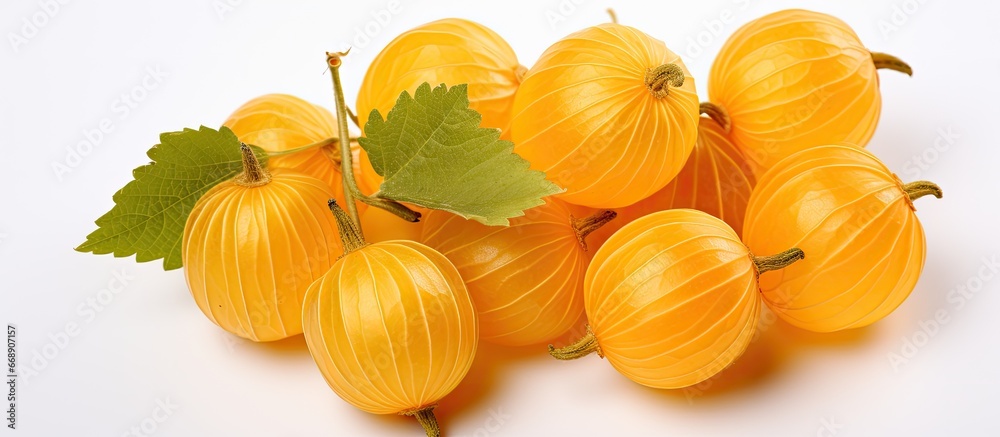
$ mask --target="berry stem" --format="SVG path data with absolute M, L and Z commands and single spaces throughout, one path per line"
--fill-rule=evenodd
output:
M 415 417 L 425 431 L 427 437 L 440 437 L 441 433 L 439 425 L 433 411 L 436 405 L 433 405 L 419 409 L 399 413 L 403 415 Z
M 793 248 L 781 253 L 769 256 L 753 256 L 752 258 L 757 268 L 758 275 L 769 271 L 781 269 L 805 257 L 804 253 L 801 249 Z
M 937 185 L 928 181 L 915 181 L 903 185 L 903 189 L 908 196 L 911 202 L 927 195 L 933 195 L 937 198 L 943 198 L 943 190 Z
M 338 117 L 338 126 L 340 142 L 341 162 L 341 172 L 344 186 L 349 188 L 345 188 L 344 193 L 346 206 L 351 218 L 360 231 L 360 219 L 354 199 L 354 192 L 357 191 L 356 182 L 353 173 L 353 167 L 348 128 L 346 108 L 339 71 L 342 62 L 341 57 L 348 53 L 333 53 L 327 52 L 327 64 L 329 65 L 332 77 Z
M 522 83 L 524 78 L 528 72 L 528 68 L 523 65 L 519 64 L 514 68 L 514 73 L 517 84 Z
M 587 324 L 585 335 L 574 343 L 561 348 L 555 348 L 552 344 L 548 345 L 549 354 L 557 359 L 564 360 L 568 360 L 577 359 L 596 352 L 598 356 L 603 358 L 603 354 L 598 343 L 597 339 L 590 326 Z
M 876 68 L 879 69 L 887 69 L 900 72 L 912 77 L 913 71 L 909 65 L 900 59 L 892 55 L 878 52 L 871 52 L 871 56 Z
M 368 205 L 384 209 L 410 222 L 418 222 L 420 217 L 419 213 L 394 200 L 376 195 L 370 196 L 361 193 L 353 173 L 353 161 L 349 145 L 348 147 L 340 147 L 341 161 L 341 172 L 343 180 L 345 200 L 347 209 L 356 228 L 361 232 L 360 220 L 354 200 L 356 199 Z M 339 72 L 339 68 L 342 64 L 342 58 L 348 52 L 327 52 L 327 63 L 333 77 L 333 84 L 338 116 L 340 144 L 350 144 L 347 121 L 348 117 Z
M 613 210 L 606 209 L 597 212 L 587 217 L 581 218 L 577 218 L 571 215 L 570 220 L 571 225 L 574 229 L 579 243 L 585 252 L 588 250 L 587 244 L 585 238 L 591 233 L 595 231 L 617 217 L 617 213 Z
M 259 162 L 251 147 L 244 143 L 241 143 L 240 148 L 242 156 L 243 172 L 237 175 L 234 181 L 238 184 L 247 187 L 254 187 L 264 185 L 270 182 L 271 178 L 270 174 Z
M 720 125 L 727 134 L 731 127 L 731 118 L 725 108 L 710 102 L 702 102 L 700 105 L 700 113 L 706 115 Z
M 658 67 L 647 70 L 645 77 L 645 84 L 655 98 L 661 99 L 669 95 L 669 86 L 678 87 L 683 86 L 685 79 L 685 73 L 677 64 L 663 64 Z
M 335 199 L 328 199 L 328 205 L 335 218 L 338 228 L 345 255 L 363 247 L 367 244 L 360 229 L 354 223 L 344 210 L 340 207 Z

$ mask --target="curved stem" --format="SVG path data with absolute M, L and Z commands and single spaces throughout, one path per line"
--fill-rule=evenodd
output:
M 348 129 L 346 108 L 339 71 L 342 62 L 341 57 L 348 53 L 335 53 L 327 52 L 327 64 L 329 65 L 332 77 L 337 110 L 340 143 L 341 161 L 341 169 L 346 207 L 355 225 L 361 230 L 360 219 L 354 199 L 354 194 L 358 191 L 353 173 L 353 166 Z
M 339 145 L 340 139 L 331 137 L 303 146 L 287 150 L 272 152 L 267 152 L 269 157 L 276 157 L 290 155 L 298 153 L 315 148 L 320 148 L 330 146 Z M 352 143 L 358 140 L 358 137 L 352 136 L 349 138 Z M 339 165 L 339 156 L 337 162 Z
M 911 202 L 924 196 L 929 195 L 933 195 L 937 198 L 943 198 L 943 190 L 937 185 L 928 181 L 915 181 L 903 185 L 903 189 L 908 196 Z
M 909 76 L 913 76 L 913 70 L 909 65 L 900 59 L 890 54 L 875 52 L 871 52 L 871 56 L 876 68 L 879 69 L 888 69 L 906 74 Z
M 363 131 L 363 127 L 361 126 L 360 126 L 358 117 L 349 106 L 346 108 L 349 118 L 351 119 L 355 126 L 356 126 Z
M 731 118 L 725 108 L 710 102 L 702 102 L 700 105 L 700 113 L 706 115 L 721 126 L 725 132 L 729 133 L 731 126 Z
M 328 206 L 333 214 L 337 223 L 340 236 L 345 255 L 365 246 L 367 244 L 360 230 L 354 223 L 344 210 L 340 207 L 335 199 L 328 199 Z
M 678 87 L 683 86 L 685 79 L 685 73 L 677 64 L 665 64 L 655 68 L 647 70 L 645 77 L 645 84 L 652 94 L 658 99 L 666 97 L 669 93 L 669 86 Z
M 241 143 L 240 148 L 242 156 L 243 171 L 235 177 L 234 182 L 240 185 L 248 187 L 254 187 L 264 185 L 270 182 L 271 176 L 269 172 L 260 164 L 251 147 L 244 143 Z
M 571 215 L 570 220 L 571 225 L 574 229 L 579 243 L 585 252 L 588 248 L 585 238 L 591 233 L 595 231 L 617 217 L 617 213 L 613 210 L 605 209 L 597 212 L 585 218 L 576 218 Z
M 757 267 L 758 275 L 769 271 L 781 269 L 805 257 L 804 253 L 801 249 L 793 248 L 775 255 L 767 256 L 753 256 L 753 261 Z
M 440 437 L 441 433 L 439 425 L 433 411 L 436 405 L 433 405 L 419 409 L 399 413 L 403 415 L 415 417 L 424 429 L 427 437 Z
M 589 325 L 587 325 L 585 335 L 574 343 L 561 348 L 555 348 L 552 344 L 548 345 L 549 354 L 557 359 L 564 360 L 568 360 L 577 359 L 596 352 L 598 356 L 603 358 L 603 353 L 601 350 L 596 337 Z
M 617 24 L 619 24 L 617 15 L 613 8 L 607 8 L 606 11 L 609 15 L 612 23 Z
M 402 204 L 391 199 L 381 197 L 376 194 L 375 196 L 368 196 L 362 195 L 358 196 L 359 200 L 368 205 L 380 208 L 392 213 L 405 220 L 411 222 L 418 222 L 422 214 L 413 210 Z

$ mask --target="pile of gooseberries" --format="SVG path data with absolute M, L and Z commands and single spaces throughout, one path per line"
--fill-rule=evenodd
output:
M 557 359 L 573 359 L 595 353 L 635 383 L 662 389 L 686 388 L 714 376 L 738 359 L 751 343 L 764 305 L 789 324 L 811 331 L 827 332 L 867 326 L 889 315 L 914 289 L 924 263 L 926 243 L 913 201 L 925 195 L 941 196 L 941 189 L 927 181 L 903 182 L 864 147 L 873 134 L 881 112 L 879 68 L 913 73 L 899 58 L 869 51 L 846 23 L 823 13 L 788 9 L 743 25 L 724 45 L 707 78 L 709 102 L 698 103 L 696 83 L 681 58 L 659 40 L 635 28 L 613 22 L 585 28 L 554 42 L 529 69 L 520 64 L 512 48 L 494 31 L 465 19 L 444 19 L 408 30 L 388 44 L 372 63 L 358 91 L 356 118 L 338 103 L 338 116 L 293 96 L 270 94 L 248 101 L 224 122 L 243 143 L 243 173 L 202 195 L 186 223 L 182 249 L 187 282 L 197 305 L 214 324 L 237 336 L 262 343 L 302 334 L 323 377 L 341 399 L 369 413 L 414 415 L 431 437 L 441 433 L 432 408 L 458 385 L 470 368 L 480 340 L 506 346 L 543 346 Z M 422 217 L 414 224 L 381 209 L 353 201 L 350 190 L 377 191 L 382 180 L 355 139 L 344 132 L 351 117 L 362 131 L 374 109 L 387 114 L 402 91 L 412 93 L 423 83 L 468 86 L 469 106 L 482 115 L 481 127 L 496 128 L 520 156 L 564 190 L 505 226 L 488 226 L 445 211 L 412 206 Z M 585 334 L 560 348 L 549 344 L 572 330 Z M 274 154 L 264 165 L 246 143 Z M 297 148 L 325 141 L 324 145 L 295 153 Z

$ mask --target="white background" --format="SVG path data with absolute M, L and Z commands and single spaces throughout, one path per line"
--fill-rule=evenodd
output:
M 21 373 L 18 431 L 2 430 L 0 435 L 49 436 L 120 436 L 146 421 L 159 436 L 228 435 L 255 436 L 370 435 L 422 436 L 413 419 L 370 415 L 351 408 L 326 386 L 299 337 L 274 344 L 253 344 L 225 334 L 202 315 L 187 292 L 181 270 L 164 272 L 159 261 L 148 263 L 72 251 L 94 227 L 93 220 L 112 207 L 111 195 L 126 183 L 160 133 L 203 124 L 216 127 L 240 104 L 260 94 L 283 91 L 332 108 L 330 77 L 324 73 L 324 50 L 343 48 L 387 1 L 312 2 L 247 0 L 219 13 L 226 0 L 67 2 L 24 45 L 8 43 L 41 8 L 36 0 L 0 2 L 0 131 L 0 321 L 18 324 Z M 363 46 L 357 43 L 343 70 L 349 104 L 371 59 L 392 37 L 416 25 L 448 16 L 469 18 L 487 25 L 505 37 L 528 67 L 549 44 L 572 31 L 608 20 L 604 8 L 614 6 L 621 21 L 650 33 L 681 54 L 696 77 L 704 99 L 710 62 L 725 38 L 741 24 L 772 11 L 795 6 L 831 13 L 849 22 L 870 49 L 899 55 L 915 68 L 912 79 L 894 72 L 882 72 L 883 113 L 870 148 L 905 180 L 932 179 L 945 189 L 945 199 L 922 198 L 916 206 L 927 235 L 928 253 L 925 271 L 913 295 L 891 317 L 866 329 L 831 335 L 803 334 L 781 323 L 771 324 L 743 358 L 719 378 L 695 390 L 657 391 L 632 383 L 595 356 L 573 362 L 554 362 L 538 347 L 515 351 L 483 345 L 469 377 L 437 410 L 445 430 L 452 436 L 590 435 L 1000 435 L 996 412 L 1000 399 L 1000 281 L 980 280 L 983 258 L 1000 255 L 997 122 L 1000 3 L 983 1 L 668 1 L 660 2 L 571 0 L 403 2 L 399 12 Z M 71 172 L 57 176 L 51 167 L 106 118 L 114 128 Z M 116 111 L 116 99 L 143 83 L 148 67 L 168 73 L 130 112 Z M 100 312 L 86 310 L 117 272 L 131 278 Z M 150 421 L 159 402 L 175 406 L 161 423 Z M 980 291 L 962 299 L 952 290 L 966 283 Z M 76 335 L 63 339 L 67 323 L 77 324 Z M 939 132 L 957 133 L 950 143 Z

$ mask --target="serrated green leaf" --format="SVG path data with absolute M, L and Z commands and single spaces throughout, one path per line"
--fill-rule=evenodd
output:
M 160 144 L 151 148 L 146 155 L 153 161 L 132 171 L 134 179 L 112 196 L 116 206 L 95 221 L 98 226 L 76 250 L 98 254 L 112 253 L 117 257 L 136 255 L 137 262 L 146 262 L 162 258 L 165 271 L 182 267 L 181 246 L 185 223 L 197 200 L 212 187 L 237 175 L 242 169 L 240 142 L 230 128 L 222 127 L 219 131 L 202 126 L 199 130 L 188 129 L 160 134 Z M 262 149 L 253 148 L 262 164 L 267 157 Z
M 547 179 L 543 172 L 529 169 L 529 163 L 513 152 L 513 142 L 499 139 L 500 129 L 480 128 L 481 114 L 469 108 L 466 85 L 457 85 L 450 88 L 442 84 L 432 90 L 427 82 L 418 87 L 413 96 L 404 91 L 384 121 L 377 109 L 372 111 L 364 130 L 366 135 L 359 140 L 376 172 L 384 178 L 378 195 L 382 197 L 447 211 L 491 225 L 507 225 L 509 218 L 523 215 L 524 210 L 542 204 L 542 197 L 563 191 Z

